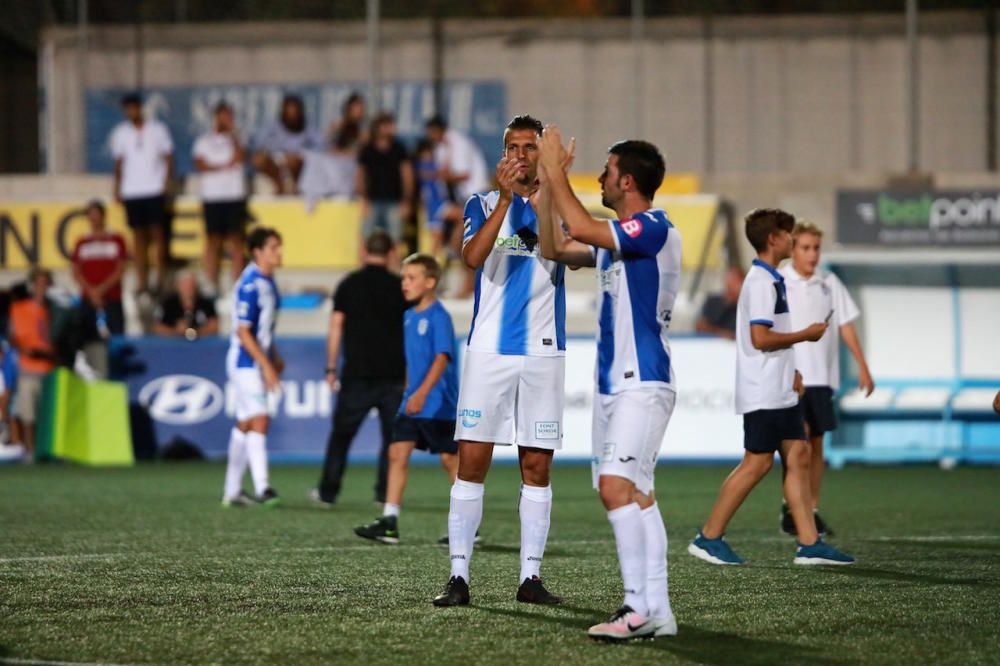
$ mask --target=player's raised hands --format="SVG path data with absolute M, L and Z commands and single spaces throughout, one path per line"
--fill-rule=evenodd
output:
M 518 178 L 520 168 L 520 164 L 519 160 L 504 156 L 499 161 L 496 168 L 496 178 L 501 198 L 509 201 L 513 199 L 513 189 Z
M 546 169 L 550 174 L 555 173 L 557 169 L 562 169 L 568 153 L 562 144 L 561 133 L 557 125 L 552 125 L 546 126 L 543 132 L 539 144 L 539 162 L 542 168 Z

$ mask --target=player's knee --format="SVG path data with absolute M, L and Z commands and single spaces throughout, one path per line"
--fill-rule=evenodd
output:
M 770 470 L 773 466 L 773 454 L 753 454 L 746 456 L 741 464 L 747 473 L 759 479 L 764 477 Z
M 633 502 L 634 486 L 628 480 L 621 477 L 606 475 L 599 476 L 598 489 L 602 502 L 607 510 L 613 510 L 627 505 Z
M 526 483 L 537 486 L 549 486 L 550 457 L 541 455 L 525 455 L 521 461 L 522 480 Z
M 811 450 L 809 444 L 804 443 L 793 445 L 784 458 L 784 463 L 790 471 L 803 471 L 809 468 L 811 454 Z

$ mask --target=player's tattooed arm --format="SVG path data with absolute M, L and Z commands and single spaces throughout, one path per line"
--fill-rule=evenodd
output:
M 539 160 L 540 168 L 545 170 L 555 206 L 570 237 L 586 245 L 615 249 L 615 240 L 611 227 L 607 222 L 593 218 L 579 200 L 571 188 L 567 175 L 561 167 L 568 154 L 567 149 L 563 147 L 561 135 L 558 126 L 550 125 L 544 129 L 540 145 Z
M 470 269 L 477 269 L 482 267 L 494 245 L 505 217 L 513 199 L 514 194 L 513 190 L 519 170 L 518 160 L 504 157 L 499 162 L 495 171 L 499 189 L 499 197 L 496 205 L 484 223 L 465 244 L 462 253 L 463 260 Z

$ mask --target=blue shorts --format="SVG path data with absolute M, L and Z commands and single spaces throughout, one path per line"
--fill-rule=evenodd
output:
M 789 440 L 806 440 L 801 406 L 797 404 L 787 408 L 768 410 L 759 410 L 743 414 L 744 432 L 745 436 L 744 447 L 747 451 L 754 453 L 773 453 L 779 450 L 782 441 Z

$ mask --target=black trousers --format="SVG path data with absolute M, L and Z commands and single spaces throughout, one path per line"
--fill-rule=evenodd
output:
M 323 473 L 318 487 L 322 500 L 331 502 L 335 501 L 340 491 L 349 449 L 368 412 L 373 408 L 378 410 L 382 439 L 375 488 L 375 501 L 384 503 L 388 468 L 388 453 L 393 423 L 402 399 L 403 389 L 401 382 L 382 380 L 353 380 L 342 382 L 333 417 L 333 427 L 328 441 L 323 468 Z

